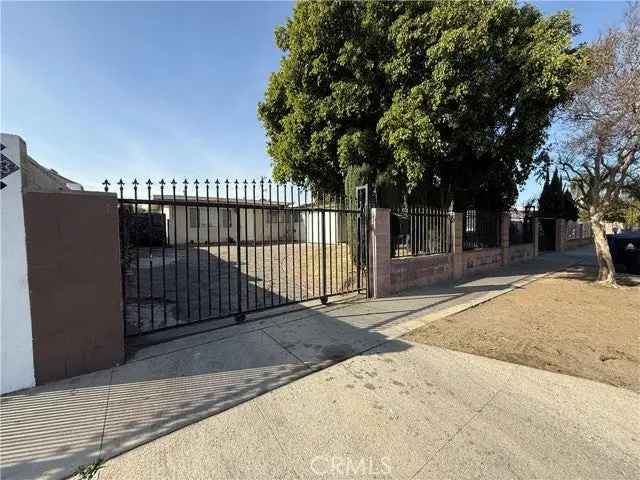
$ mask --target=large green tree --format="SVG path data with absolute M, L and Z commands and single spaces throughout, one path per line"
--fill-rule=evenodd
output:
M 543 145 L 553 111 L 569 98 L 568 86 L 581 58 L 580 50 L 571 49 L 571 39 L 576 30 L 567 12 L 545 17 L 532 5 L 519 6 L 514 0 L 493 1 L 393 2 L 298 2 L 286 24 L 276 29 L 276 44 L 284 53 L 278 70 L 272 75 L 258 112 L 265 129 L 275 180 L 306 184 L 324 192 L 340 192 L 346 183 L 368 182 L 377 184 L 387 204 L 408 195 L 447 206 L 454 199 L 458 207 L 475 206 L 495 208 L 511 206 L 533 166 L 536 151 Z

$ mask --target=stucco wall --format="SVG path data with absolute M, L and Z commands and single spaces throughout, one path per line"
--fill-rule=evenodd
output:
M 1 179 L 3 186 L 0 191 L 1 243 L 1 278 L 0 282 L 1 300 L 0 346 L 1 354 L 1 394 L 16 390 L 33 386 L 35 382 L 29 292 L 25 238 L 25 228 L 22 189 L 21 166 L 27 154 L 25 144 L 19 136 L 2 134 L 0 138 L 3 169 L 3 174 L 9 173 Z
M 346 225 L 346 215 L 333 212 L 325 212 L 324 216 L 325 240 L 325 244 L 335 244 L 339 242 L 347 241 L 347 237 L 348 231 Z M 308 211 L 301 214 L 303 236 L 309 243 L 322 243 L 322 213 L 315 211 Z
M 186 243 L 188 228 L 188 238 L 190 243 L 196 243 L 199 229 L 200 242 L 205 243 L 209 237 L 211 243 L 217 243 L 219 238 L 221 243 L 226 243 L 230 238 L 235 243 L 237 239 L 237 214 L 235 209 L 229 209 L 230 224 L 228 228 L 224 223 L 225 209 L 213 206 L 209 207 L 209 222 L 207 226 L 207 207 L 200 207 L 200 228 L 191 225 L 188 220 L 188 210 L 183 207 L 177 207 L 174 212 L 173 207 L 165 206 L 163 210 L 167 219 L 167 231 L 169 244 L 174 245 L 174 219 L 175 221 L 175 235 L 179 245 Z M 258 209 L 244 209 L 240 209 L 240 230 L 241 242 L 262 241 L 262 211 Z M 278 237 L 278 225 L 275 223 L 270 226 L 265 216 L 265 233 L 264 238 L 267 242 L 271 238 L 275 241 Z M 285 230 L 285 223 L 280 224 L 279 238 L 284 241 L 286 235 L 291 240 L 293 229 L 291 224 Z M 254 233 L 254 210 L 255 214 L 256 231 Z M 296 240 L 298 235 L 296 231 Z
M 24 198 L 31 297 L 31 307 L 36 382 L 40 384 L 50 381 L 110 367 L 124 361 L 124 340 L 121 304 L 120 258 L 117 201 L 115 195 L 96 192 L 58 192 L 54 193 L 26 192 Z
M 293 210 L 288 210 L 288 218 L 281 214 L 280 222 L 269 223 L 269 213 L 262 209 L 240 208 L 240 230 L 241 242 L 279 241 L 321 243 L 322 214 L 315 211 L 300 211 L 300 221 L 294 221 Z M 207 226 L 207 207 L 200 207 L 200 228 L 191 225 L 188 221 L 188 210 L 179 205 L 175 210 L 172 206 L 163 206 L 163 212 L 167 221 L 167 232 L 169 244 L 173 245 L 175 236 L 179 245 L 186 243 L 188 228 L 188 238 L 190 243 L 196 243 L 199 229 L 200 242 L 205 243 L 209 237 L 212 243 L 218 242 L 218 237 L 223 244 L 230 238 L 235 243 L 237 239 L 237 214 L 235 209 L 228 209 L 231 221 L 228 229 L 223 223 L 224 213 L 225 208 L 218 208 L 213 205 L 208 208 L 210 217 Z M 325 243 L 330 244 L 347 241 L 348 230 L 346 224 L 346 216 L 332 212 L 325 212 Z M 220 227 L 218 230 L 218 210 L 220 210 Z M 264 214 L 264 235 L 262 220 Z M 174 233 L 174 218 L 176 223 Z M 255 231 L 254 228 L 254 214 L 255 216 Z

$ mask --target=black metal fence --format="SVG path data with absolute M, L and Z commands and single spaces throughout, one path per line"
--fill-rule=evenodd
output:
M 538 217 L 538 247 L 540 251 L 554 251 L 556 248 L 556 218 L 550 218 Z
M 391 209 L 391 257 L 402 257 L 441 254 L 445 254 L 451 252 L 451 233 L 454 217 L 445 210 L 423 206 L 413 206 L 399 209 Z
M 469 250 L 483 248 L 494 248 L 500 246 L 500 235 L 501 215 L 500 213 L 475 210 L 469 210 L 463 213 L 463 250 Z
M 531 208 L 527 208 L 523 210 L 513 209 L 510 213 L 509 238 L 510 245 L 515 245 L 533 243 L 533 238 L 535 210 Z
M 354 198 L 319 196 L 301 188 L 264 181 L 184 182 L 147 181 L 143 186 L 137 180 L 129 183 L 118 181 L 122 262 L 123 318 L 127 337 L 200 321 L 234 317 L 241 322 L 247 313 L 314 299 L 326 301 L 329 296 L 367 290 L 368 226 L 368 205 Z M 111 184 L 105 180 L 104 187 L 107 192 Z
M 590 224 L 579 221 L 574 221 L 568 220 L 566 226 L 566 240 L 574 240 L 587 239 L 592 237 L 592 233 Z

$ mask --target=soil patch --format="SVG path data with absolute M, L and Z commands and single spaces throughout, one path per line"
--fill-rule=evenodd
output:
M 620 278 L 621 288 L 615 289 L 591 283 L 596 273 L 589 269 L 576 268 L 535 282 L 471 309 L 424 326 L 404 337 L 412 341 L 480 355 L 551 371 L 583 377 L 640 392 L 640 276 Z

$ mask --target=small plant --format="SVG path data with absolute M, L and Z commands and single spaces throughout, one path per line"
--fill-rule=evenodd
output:
M 104 460 L 100 457 L 96 462 L 78 467 L 74 474 L 81 480 L 92 480 L 98 472 L 104 465 Z

